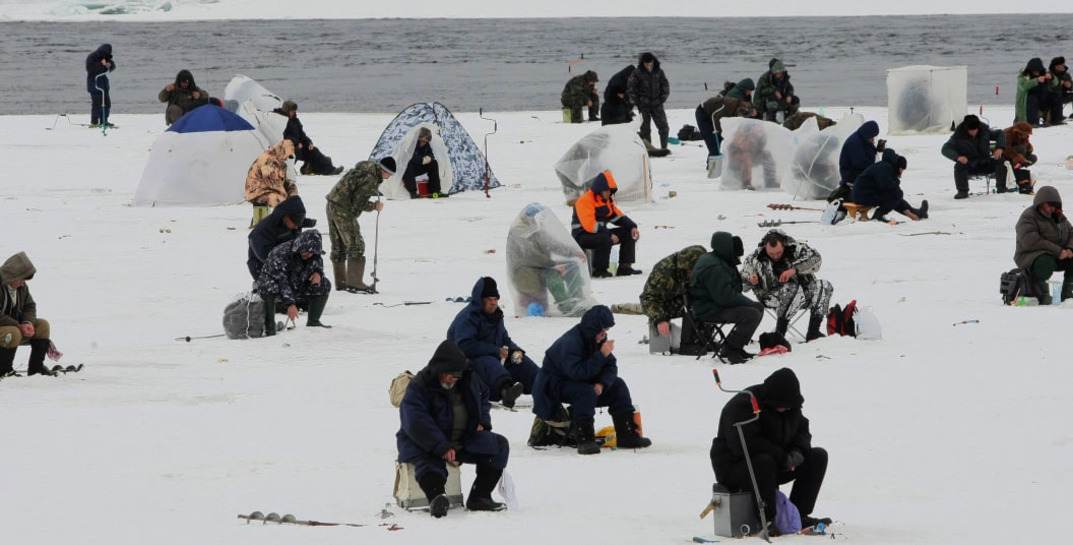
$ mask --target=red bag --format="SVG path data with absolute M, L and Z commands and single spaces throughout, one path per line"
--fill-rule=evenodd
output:
M 827 336 L 836 334 L 856 337 L 856 329 L 854 321 L 854 316 L 856 313 L 857 300 L 852 300 L 844 309 L 839 305 L 835 305 L 831 307 L 827 316 Z

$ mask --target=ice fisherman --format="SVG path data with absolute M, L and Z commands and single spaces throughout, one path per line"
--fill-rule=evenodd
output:
M 1006 143 L 1003 153 L 1003 159 L 1011 166 L 1018 191 L 1023 194 L 1031 194 L 1033 190 L 1033 178 L 1029 168 L 1037 162 L 1038 158 L 1034 153 L 1034 147 L 1030 141 L 1034 130 L 1030 123 L 1018 122 L 1003 131 Z
M 1002 158 L 1006 144 L 1003 130 L 993 130 L 975 115 L 969 114 L 964 117 L 962 122 L 957 125 L 955 131 L 941 149 L 942 155 L 954 162 L 954 175 L 956 190 L 955 199 L 964 199 L 969 197 L 969 177 L 993 175 L 998 193 L 1007 192 L 1007 170 Z M 993 141 L 995 145 L 994 149 L 990 146 Z
M 306 217 L 306 210 L 300 196 L 294 194 L 281 203 L 266 217 L 255 226 L 248 235 L 248 256 L 247 265 L 252 278 L 256 281 L 260 275 L 264 263 L 272 249 L 280 244 L 296 239 L 302 228 L 313 227 L 317 221 Z
M 853 185 L 852 201 L 861 206 L 876 207 L 871 219 L 879 221 L 889 221 L 886 215 L 892 211 L 896 211 L 914 221 L 928 219 L 929 201 L 923 200 L 918 208 L 913 208 L 904 198 L 904 194 L 900 186 L 902 175 L 907 168 L 907 159 L 897 154 L 893 149 L 888 148 L 883 152 L 882 160 L 867 168 L 856 180 Z
M 588 121 L 599 121 L 600 104 L 596 88 L 598 77 L 596 72 L 590 70 L 580 75 L 572 77 L 566 84 L 561 94 L 561 103 L 564 108 L 571 110 L 571 123 L 580 123 L 584 121 L 583 114 L 584 109 L 588 109 Z
M 306 133 L 302 124 L 298 117 L 298 106 L 296 102 L 289 100 L 283 102 L 280 108 L 274 110 L 273 112 L 288 119 L 284 132 L 283 137 L 293 143 L 296 160 L 304 162 L 299 172 L 304 175 L 337 175 L 343 172 L 343 166 L 334 166 L 331 158 L 325 155 L 318 147 L 314 145 L 310 137 Z
M 660 140 L 660 150 L 664 150 L 664 155 L 669 152 L 668 148 L 669 126 L 664 107 L 670 93 L 670 85 L 658 58 L 650 52 L 640 54 L 636 69 L 629 75 L 627 88 L 630 101 L 638 110 L 642 117 L 642 122 L 639 133 L 640 137 L 645 141 L 651 144 L 651 126 L 653 122 L 656 126 Z
M 331 328 L 320 320 L 331 290 L 331 282 L 325 277 L 322 256 L 322 238 L 320 232 L 311 229 L 303 232 L 294 239 L 276 246 L 269 254 L 258 278 L 258 292 L 265 304 L 265 334 L 270 337 L 276 333 L 275 315 L 277 308 L 282 309 L 290 320 L 297 320 L 299 308 L 308 310 L 306 327 L 316 327 Z
M 590 188 L 575 201 L 572 224 L 572 235 L 582 249 L 593 249 L 592 278 L 607 278 L 612 276 L 609 271 L 611 250 L 614 245 L 620 245 L 618 267 L 615 276 L 628 276 L 642 272 L 632 268 L 635 258 L 635 246 L 640 234 L 637 225 L 618 208 L 614 201 L 613 195 L 618 190 L 612 171 L 607 170 L 597 175 L 590 184 Z
M 1058 190 L 1051 186 L 1044 186 L 1037 191 L 1032 205 L 1023 211 L 1016 224 L 1016 245 L 1014 260 L 1017 266 L 1030 272 L 1034 290 L 1041 305 L 1048 305 L 1053 303 L 1047 282 L 1056 270 L 1064 273 L 1060 296 L 1061 302 L 1073 297 L 1073 227 L 1062 211 L 1062 201 Z
M 433 135 L 429 127 L 420 127 L 414 151 L 407 164 L 402 176 L 402 183 L 412 198 L 429 197 L 435 198 L 449 196 L 442 191 L 439 169 L 439 163 L 436 157 L 431 144 Z M 420 186 L 420 181 L 427 184 L 423 191 Z
M 166 125 L 171 125 L 187 113 L 199 107 L 209 103 L 209 94 L 196 85 L 193 75 L 189 70 L 183 69 L 178 72 L 174 82 L 169 83 L 158 93 L 158 101 L 167 104 L 165 111 L 165 119 Z
M 701 256 L 692 270 L 689 293 L 693 313 L 699 321 L 706 323 L 734 324 L 733 328 L 717 355 L 731 364 L 745 363 L 755 355 L 744 350 L 763 318 L 763 304 L 751 300 L 743 294 L 742 280 L 737 268 L 744 253 L 744 246 L 740 238 L 728 232 L 719 231 L 713 234 L 711 241 L 712 251 Z
M 555 419 L 561 412 L 563 403 L 570 406 L 569 412 L 576 433 L 577 453 L 584 455 L 598 454 L 601 448 L 595 441 L 594 418 L 596 407 L 608 407 L 613 421 L 618 448 L 646 448 L 652 442 L 641 434 L 635 418 L 636 411 L 627 384 L 618 374 L 617 360 L 614 354 L 615 342 L 608 337 L 608 330 L 615 325 L 611 310 L 603 305 L 597 305 L 587 311 L 579 323 L 556 340 L 546 352 L 533 389 L 534 415 L 546 421 Z
M 877 162 L 877 155 L 885 149 L 886 141 L 881 139 L 877 143 L 876 139 L 880 133 L 880 126 L 874 121 L 866 121 L 852 134 L 844 140 L 839 156 L 839 169 L 840 183 L 839 188 L 828 197 L 828 201 L 833 201 L 840 198 L 846 200 L 852 195 L 853 185 L 859 175 Z
M 524 393 L 531 394 L 539 367 L 528 357 L 527 353 L 512 340 L 505 327 L 503 311 L 499 307 L 500 296 L 496 281 L 490 277 L 481 277 L 473 287 L 470 303 L 457 314 L 447 332 L 447 339 L 455 343 L 470 361 L 472 369 L 490 391 L 489 398 L 493 401 L 499 401 L 508 408 L 513 408 L 518 397 Z
M 754 106 L 763 119 L 769 121 L 776 121 L 778 112 L 782 112 L 787 117 L 797 112 L 801 101 L 795 92 L 785 65 L 781 60 L 774 58 L 769 61 L 769 70 L 759 77 L 756 84 L 757 88 L 753 96 Z
M 689 288 L 690 278 L 694 267 L 701 256 L 707 252 L 702 245 L 691 245 L 663 258 L 654 265 L 640 295 L 640 311 L 648 317 L 650 326 L 655 328 L 661 337 L 671 335 L 671 319 L 683 317 L 685 304 L 684 295 Z
M 752 79 L 746 78 L 735 84 L 728 90 L 705 101 L 698 106 L 695 112 L 695 117 L 698 127 L 707 147 L 709 156 L 718 156 L 721 152 L 722 131 L 721 120 L 732 117 L 750 117 L 755 113 L 751 101 L 752 93 L 756 87 Z
M 474 374 L 469 362 L 460 348 L 448 339 L 441 342 L 427 365 L 415 375 L 406 390 L 400 406 L 400 428 L 396 435 L 398 462 L 414 464 L 415 477 L 429 502 L 431 517 L 440 518 L 446 515 L 450 506 L 445 490 L 448 475 L 447 464 L 458 466 L 464 463 L 476 465 L 476 477 L 466 500 L 466 509 L 473 511 L 498 511 L 504 509 L 504 505 L 492 499 L 491 494 L 501 477 L 509 459 L 509 443 L 505 437 L 493 432 L 487 391 Z
M 25 252 L 19 252 L 9 257 L 0 268 L 0 378 L 14 373 L 13 364 L 18 346 L 25 344 L 30 344 L 30 354 L 27 375 L 54 375 L 43 363 L 51 347 L 49 322 L 38 317 L 36 304 L 31 294 L 27 282 L 35 276 L 37 270 Z
M 607 125 L 628 123 L 633 121 L 633 106 L 628 94 L 628 82 L 631 75 L 637 67 L 631 64 L 615 74 L 609 79 L 604 92 L 604 101 L 600 113 L 601 125 Z
M 741 270 L 744 291 L 753 291 L 758 301 L 768 308 L 774 309 L 776 314 L 776 332 L 785 337 L 792 317 L 800 311 L 809 310 L 809 321 L 806 336 L 806 342 L 825 337 L 819 330 L 826 317 L 833 288 L 830 282 L 816 277 L 822 262 L 820 253 L 804 242 L 797 240 L 780 230 L 772 228 L 761 240 L 756 250 L 746 258 Z
M 91 104 L 90 127 L 97 127 L 104 125 L 110 128 L 116 127 L 108 121 L 111 107 L 110 94 L 110 82 L 107 74 L 115 70 L 116 66 L 113 56 L 113 50 L 111 44 L 102 44 L 93 52 L 86 57 L 86 71 L 87 75 L 86 82 L 87 91 L 91 97 Z
M 508 278 L 517 298 L 516 305 L 530 315 L 544 316 L 552 310 L 552 304 L 561 315 L 579 317 L 593 304 L 590 296 L 585 254 L 568 232 L 564 230 L 547 207 L 539 203 L 531 203 L 525 207 L 508 231 L 506 254 Z
M 386 156 L 377 161 L 369 160 L 359 162 L 336 183 L 326 197 L 326 211 L 328 222 L 333 274 L 337 290 L 352 292 L 372 293 L 372 287 L 364 283 L 364 273 L 366 265 L 365 242 L 362 236 L 358 219 L 363 212 L 381 212 L 384 208 L 379 189 L 381 184 L 396 172 L 396 161 L 390 156 Z
M 245 185 L 245 199 L 253 205 L 253 216 L 250 227 L 254 227 L 277 206 L 288 198 L 298 194 L 297 186 L 288 170 L 289 161 L 294 158 L 294 146 L 292 140 L 284 139 L 265 150 L 252 164 L 247 174 Z

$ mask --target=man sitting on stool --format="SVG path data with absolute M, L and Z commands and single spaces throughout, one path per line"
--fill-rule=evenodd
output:
M 819 330 L 826 316 L 833 288 L 830 282 L 815 278 L 822 262 L 820 254 L 805 243 L 797 241 L 782 231 L 774 229 L 766 234 L 758 247 L 746 260 L 741 270 L 745 289 L 752 289 L 759 301 L 769 308 L 775 309 L 777 320 L 776 331 L 785 337 L 791 318 L 799 311 L 807 308 L 811 313 L 805 341 L 811 341 L 825 336 Z
M 719 357 L 733 364 L 744 363 L 754 356 L 744 350 L 763 318 L 763 308 L 761 304 L 745 297 L 742 292 L 742 282 L 737 267 L 744 252 L 741 239 L 727 232 L 715 232 L 712 237 L 711 245 L 713 250 L 700 257 L 693 270 L 690 285 L 690 294 L 694 314 L 699 321 L 709 323 L 732 323 L 734 327 L 719 352 Z
M 611 249 L 615 244 L 620 246 L 617 276 L 626 276 L 641 273 L 631 267 L 635 260 L 635 246 L 640 234 L 636 224 L 615 205 L 613 195 L 618 189 L 611 171 L 607 170 L 598 175 L 592 182 L 590 189 L 575 201 L 572 225 L 572 235 L 582 249 L 593 249 L 592 278 L 610 278 L 609 266 Z
M 31 348 L 27 375 L 54 375 L 44 364 L 44 360 L 51 345 L 50 338 L 50 326 L 48 322 L 37 317 L 35 301 L 30 293 L 27 281 L 34 277 L 36 270 L 32 263 L 24 252 L 19 252 L 6 260 L 0 268 L 0 377 L 14 373 L 13 363 L 18 347 L 27 342 Z

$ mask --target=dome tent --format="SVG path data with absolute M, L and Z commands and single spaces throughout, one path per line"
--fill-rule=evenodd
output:
M 500 183 L 491 170 L 484 155 L 465 129 L 445 106 L 437 102 L 413 104 L 402 111 L 385 128 L 370 155 L 370 159 L 377 160 L 390 154 L 397 163 L 397 172 L 382 184 L 381 191 L 388 199 L 405 199 L 409 196 L 402 183 L 402 176 L 416 146 L 417 133 L 421 127 L 427 127 L 433 132 L 432 147 L 440 168 L 440 183 L 449 195 L 468 190 L 480 190 L 499 187 Z
M 282 99 L 249 77 L 240 74 L 231 79 L 225 90 L 224 101 L 225 107 L 230 111 L 240 116 L 253 126 L 256 130 L 264 148 L 270 147 L 283 139 L 283 135 L 288 119 L 272 112 L 282 106 Z
M 967 110 L 967 68 L 963 66 L 945 67 L 920 65 L 891 69 L 887 73 L 888 107 L 888 134 L 905 134 L 913 132 L 948 132 L 952 123 L 961 121 Z
M 621 124 L 604 126 L 590 133 L 571 146 L 555 165 L 555 171 L 562 185 L 567 204 L 571 204 L 584 192 L 595 177 L 606 170 L 613 171 L 618 188 L 615 199 L 619 201 L 652 201 L 652 180 L 649 159 L 644 143 L 630 125 Z
M 154 143 L 134 197 L 134 206 L 206 206 L 236 204 L 244 201 L 244 183 L 249 167 L 264 150 L 253 126 L 235 114 L 214 105 L 206 105 L 189 112 L 165 131 Z
M 238 74 L 232 78 L 225 89 L 224 98 L 225 104 L 232 103 L 239 105 L 250 101 L 255 109 L 269 112 L 281 106 L 283 101 L 280 96 L 270 91 L 248 76 Z

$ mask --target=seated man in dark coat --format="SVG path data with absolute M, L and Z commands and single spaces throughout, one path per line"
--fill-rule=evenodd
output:
M 873 213 L 872 219 L 879 221 L 888 221 L 885 215 L 894 210 L 915 221 L 928 218 L 928 200 L 923 200 L 919 208 L 913 208 L 908 204 L 900 187 L 900 177 L 908 165 L 905 158 L 896 154 L 893 149 L 885 149 L 882 160 L 864 171 L 853 184 L 852 201 L 858 205 L 877 208 Z
M 305 175 L 337 175 L 343 172 L 343 166 L 334 166 L 331 158 L 324 154 L 314 145 L 297 116 L 298 106 L 295 102 L 288 100 L 283 103 L 281 108 L 274 110 L 274 113 L 287 117 L 288 121 L 284 131 L 283 138 L 294 143 L 295 159 L 303 162 L 300 172 Z
M 955 162 L 954 171 L 956 190 L 955 200 L 969 197 L 968 179 L 974 176 L 993 175 L 998 193 L 1007 192 L 1007 169 L 1002 159 L 1006 144 L 1003 130 L 993 130 L 974 115 L 966 115 L 947 142 L 941 148 L 942 155 Z M 991 149 L 991 142 L 995 142 L 995 148 Z
M 547 350 L 533 390 L 534 414 L 544 420 L 553 420 L 560 412 L 561 404 L 568 404 L 573 425 L 576 431 L 578 454 L 598 454 L 601 447 L 595 442 L 594 419 L 596 407 L 608 407 L 614 423 L 618 448 L 644 448 L 651 445 L 651 441 L 641 436 L 634 420 L 635 411 L 628 386 L 618 375 L 617 360 L 613 354 L 614 341 L 607 338 L 607 330 L 614 325 L 614 319 L 609 307 L 597 305 L 586 312 L 580 323 L 566 332 Z
M 442 192 L 438 161 L 431 146 L 432 136 L 431 130 L 426 127 L 420 127 L 414 151 L 402 175 L 402 183 L 412 198 L 427 197 L 444 197 L 448 195 Z M 427 181 L 427 190 L 422 191 L 418 184 L 422 181 Z
M 697 319 L 702 322 L 735 324 L 718 354 L 721 359 L 733 364 L 744 363 L 754 356 L 744 350 L 763 318 L 763 305 L 743 296 L 743 284 L 737 267 L 744 252 L 743 244 L 740 238 L 727 232 L 715 232 L 711 241 L 712 252 L 701 255 L 693 269 L 690 284 L 689 293 L 692 309 Z
M 13 364 L 17 349 L 24 344 L 30 344 L 30 352 L 27 374 L 51 376 L 55 374 L 43 364 L 51 346 L 49 321 L 37 317 L 37 308 L 27 283 L 36 273 L 36 269 L 25 252 L 19 252 L 5 260 L 0 267 L 0 378 L 15 374 Z
M 632 64 L 610 77 L 604 92 L 604 102 L 601 108 L 600 116 L 602 125 L 622 124 L 632 122 L 633 118 L 633 105 L 630 101 L 627 88 L 629 78 L 636 68 Z
M 331 290 L 331 283 L 324 275 L 322 255 L 322 238 L 317 230 L 306 230 L 295 239 L 278 245 L 269 253 L 258 278 L 258 292 L 265 303 L 265 328 L 267 337 L 276 333 L 274 317 L 277 303 L 292 321 L 297 319 L 299 307 L 308 308 L 307 327 L 332 327 L 319 322 Z
M 167 125 L 171 125 L 188 112 L 196 108 L 209 103 L 209 96 L 207 92 L 197 87 L 191 72 L 184 69 L 178 73 L 174 82 L 166 85 L 158 95 L 159 101 L 168 105 L 165 112 L 165 120 Z
M 846 199 L 852 195 L 853 183 L 864 170 L 876 163 L 876 155 L 885 148 L 885 141 L 881 140 L 877 143 L 875 139 L 880 133 L 879 125 L 874 121 L 867 121 L 845 140 L 840 151 L 839 162 L 840 186 L 828 197 L 829 202 L 839 198 Z
M 795 481 L 789 499 L 799 509 L 802 529 L 821 523 L 830 524 L 830 519 L 811 517 L 824 478 L 828 462 L 828 453 L 822 448 L 812 446 L 808 420 L 801 411 L 804 399 L 800 392 L 799 382 L 793 371 L 786 367 L 772 373 L 762 384 L 751 386 L 729 400 L 723 409 L 719 420 L 717 437 L 713 439 L 710 456 L 716 480 L 733 491 L 753 490 L 740 436 L 734 424 L 752 419 L 754 415 L 750 394 L 755 396 L 761 410 L 758 420 L 741 427 L 748 450 L 767 521 L 773 523 L 776 513 L 775 494 L 780 484 Z
M 290 241 L 297 237 L 303 227 L 311 227 L 315 224 L 315 220 L 306 218 L 306 211 L 302 200 L 299 196 L 295 195 L 288 198 L 277 206 L 272 213 L 259 222 L 251 231 L 247 238 L 249 244 L 247 265 L 250 273 L 255 281 L 259 277 L 261 269 L 271 250 L 281 243 Z
M 1054 272 L 1063 271 L 1064 275 L 1060 295 L 1061 302 L 1073 297 L 1073 227 L 1062 211 L 1062 202 L 1058 190 L 1051 186 L 1044 186 L 1037 192 L 1032 205 L 1022 212 L 1016 225 L 1016 247 L 1014 259 L 1017 266 L 1030 271 L 1035 292 L 1041 305 L 1053 304 L 1052 296 L 1049 292 L 1047 282 Z
M 504 325 L 504 315 L 498 304 L 499 294 L 495 280 L 490 277 L 482 277 L 474 284 L 470 303 L 458 313 L 447 332 L 447 339 L 457 344 L 469 359 L 474 370 L 483 383 L 490 391 L 492 401 L 499 400 L 508 408 L 513 407 L 517 398 L 523 393 L 531 394 L 534 382 L 539 368 L 509 336 Z
M 490 407 L 486 391 L 480 381 L 474 377 L 464 354 L 453 342 L 443 340 L 425 368 L 418 372 L 407 388 L 400 406 L 401 427 L 396 436 L 399 462 L 414 464 L 415 477 L 429 501 L 431 516 L 438 518 L 446 515 L 450 504 L 445 489 L 448 474 L 446 464 L 458 465 L 468 463 L 476 465 L 476 477 L 466 502 L 467 509 L 475 511 L 499 511 L 505 506 L 492 500 L 491 494 L 506 467 L 509 455 L 509 444 L 506 438 L 491 431 Z

